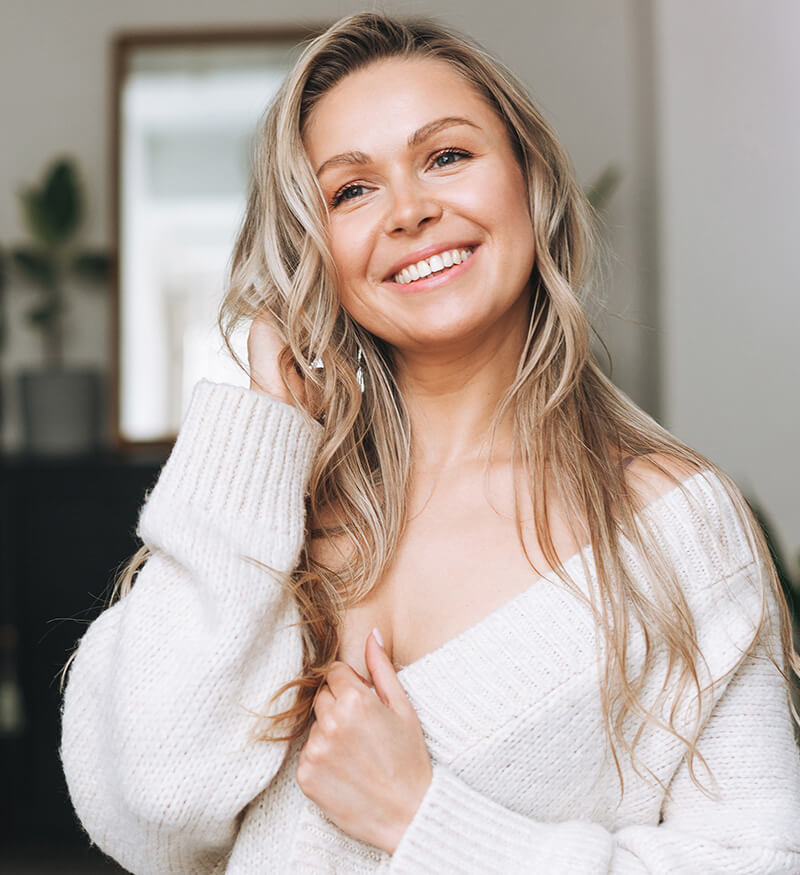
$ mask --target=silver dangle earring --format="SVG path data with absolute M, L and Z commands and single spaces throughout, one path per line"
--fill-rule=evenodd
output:
M 363 350 L 360 345 L 357 354 L 357 366 L 356 377 L 363 395 L 365 389 L 364 373 L 363 369 L 364 355 Z

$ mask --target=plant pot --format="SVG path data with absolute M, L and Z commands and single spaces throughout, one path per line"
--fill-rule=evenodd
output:
M 98 448 L 101 434 L 102 374 L 95 369 L 55 369 L 20 372 L 19 378 L 24 447 L 27 452 L 40 455 L 56 456 L 86 453 Z

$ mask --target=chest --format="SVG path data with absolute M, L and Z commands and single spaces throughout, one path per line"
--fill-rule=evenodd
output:
M 600 706 L 590 615 L 562 588 L 546 579 L 535 583 L 464 633 L 402 671 L 399 677 L 420 721 L 432 760 L 446 765 L 475 791 L 522 817 L 549 822 L 582 820 L 594 822 L 612 831 L 630 823 L 657 824 L 664 792 L 652 781 L 632 772 L 623 759 L 625 796 L 621 803 L 617 772 L 609 750 Z M 309 869 L 308 860 L 326 860 L 325 871 L 356 873 L 387 871 L 386 860 L 371 847 L 344 834 L 287 779 L 287 803 L 267 797 L 247 819 L 263 818 L 268 822 L 251 825 L 263 847 L 265 836 L 292 843 L 291 857 L 301 872 Z M 648 756 L 643 760 L 666 785 L 681 751 L 669 758 Z M 283 764 L 288 779 L 296 772 L 295 754 Z M 580 562 L 568 561 L 569 572 L 580 578 Z M 650 732 L 642 740 L 643 753 L 650 754 Z M 287 829 L 286 811 L 291 808 L 294 831 Z M 282 787 L 278 779 L 271 787 Z
M 536 584 L 548 567 L 529 524 L 523 531 L 525 549 L 513 517 L 500 513 L 486 502 L 432 507 L 409 522 L 394 559 L 379 583 L 367 597 L 347 611 L 343 621 L 339 657 L 369 681 L 365 658 L 366 639 L 375 625 L 383 636 L 387 651 L 398 669 L 413 664 L 484 620 L 510 601 Z
M 637 817 L 657 818 L 663 794 L 656 781 L 668 781 L 682 753 L 678 746 L 666 751 L 662 737 L 646 727 L 638 751 L 650 771 L 638 776 L 624 757 L 622 761 L 626 803 L 620 808 L 620 786 L 615 761 L 608 745 L 600 691 L 594 622 L 589 608 L 550 574 L 541 578 L 512 562 L 507 580 L 517 584 L 487 602 L 483 588 L 493 575 L 478 575 L 476 598 L 458 613 L 463 629 L 457 627 L 438 599 L 410 601 L 421 620 L 386 626 L 393 637 L 393 654 L 400 680 L 419 719 L 432 760 L 447 764 L 469 784 L 515 812 L 539 819 L 589 819 L 612 829 L 635 811 Z M 349 614 L 355 668 L 367 678 L 362 646 L 375 613 L 359 616 L 358 608 Z M 576 553 L 564 563 L 568 572 L 581 587 L 583 580 L 580 556 Z M 640 665 L 640 641 L 634 640 L 628 657 L 635 668 Z M 461 593 L 449 579 L 441 591 Z M 464 556 L 465 578 L 471 561 Z

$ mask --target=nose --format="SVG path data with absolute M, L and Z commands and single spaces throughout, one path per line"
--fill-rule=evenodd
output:
M 405 179 L 395 182 L 390 191 L 391 201 L 386 217 L 385 228 L 386 233 L 392 236 L 403 233 L 415 233 L 438 219 L 442 213 L 441 205 L 423 182 L 417 179 Z

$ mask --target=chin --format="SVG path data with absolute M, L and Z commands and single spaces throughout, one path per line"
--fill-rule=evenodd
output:
M 433 351 L 439 348 L 458 346 L 475 342 L 480 333 L 479 326 L 464 324 L 455 325 L 449 323 L 443 324 L 415 325 L 411 331 L 401 339 L 396 337 L 396 341 L 387 341 L 401 351 L 405 348 L 416 351 L 423 350 Z

